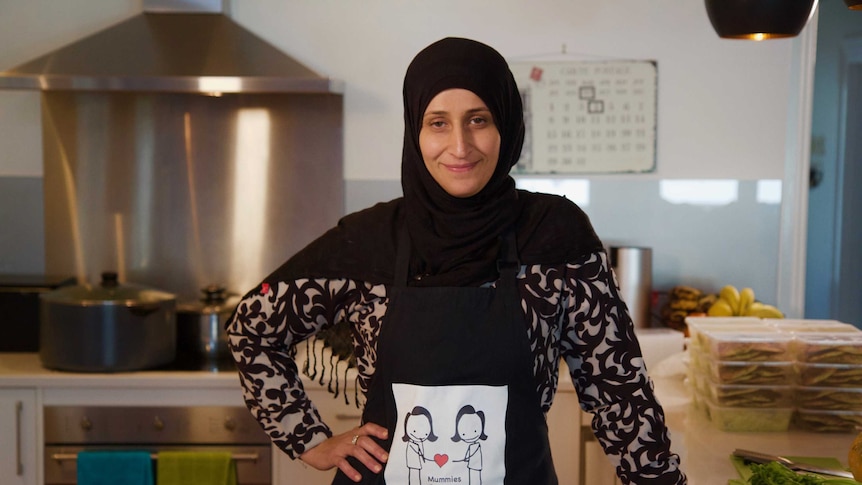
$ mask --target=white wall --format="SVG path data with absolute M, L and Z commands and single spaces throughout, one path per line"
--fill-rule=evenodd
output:
M 646 3 L 629 0 L 470 0 L 442 0 L 431 2 L 392 0 L 233 0 L 228 12 L 235 20 L 320 73 L 345 81 L 345 179 L 398 179 L 402 136 L 401 83 L 405 68 L 414 54 L 428 43 L 448 35 L 472 37 L 495 46 L 506 58 L 524 60 L 560 52 L 564 43 L 569 57 L 657 59 L 659 70 L 657 171 L 641 178 L 727 178 L 746 179 L 781 178 L 784 170 L 785 132 L 793 39 L 758 43 L 721 40 L 713 33 L 701 1 L 685 0 L 652 0 Z M 115 23 L 141 10 L 138 0 L 0 0 L 0 70 L 9 68 L 84 35 Z M 0 176 L 41 173 L 41 154 L 36 93 L 0 92 Z
M 658 60 L 659 71 L 658 158 L 656 178 L 781 178 L 783 173 L 791 40 L 757 43 L 721 40 L 713 32 L 701 2 L 689 0 L 652 0 L 644 3 L 627 0 L 470 0 L 447 0 L 431 2 L 318 0 L 314 1 L 244 0 L 232 2 L 232 15 L 239 22 L 319 72 L 346 81 L 346 179 L 398 179 L 402 135 L 401 86 L 404 70 L 416 51 L 443 36 L 467 36 L 493 45 L 507 58 L 520 60 L 561 51 L 563 43 L 573 59 L 579 54 L 591 56 Z

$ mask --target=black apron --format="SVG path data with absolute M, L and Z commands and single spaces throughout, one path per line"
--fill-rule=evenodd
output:
M 552 463 L 546 425 L 532 371 L 534 365 L 516 284 L 519 268 L 513 231 L 504 239 L 498 288 L 453 287 L 407 288 L 407 270 L 410 253 L 409 237 L 404 230 L 399 241 L 394 287 L 390 290 L 390 302 L 378 341 L 376 368 L 367 396 L 362 422 L 373 422 L 388 428 L 389 440 L 379 442 L 391 455 L 381 474 L 374 474 L 352 457 L 349 462 L 363 475 L 363 484 L 418 485 L 449 483 L 468 485 L 554 485 L 558 483 Z M 338 470 L 333 484 L 355 484 Z

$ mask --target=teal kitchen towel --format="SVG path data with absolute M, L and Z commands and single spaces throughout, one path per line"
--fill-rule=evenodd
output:
M 83 451 L 77 454 L 77 485 L 154 485 L 152 459 L 149 451 L 118 451 L 100 450 L 98 451 Z
M 236 465 L 230 452 L 176 451 L 164 451 L 158 453 L 157 468 L 157 485 L 236 485 L 237 481 Z

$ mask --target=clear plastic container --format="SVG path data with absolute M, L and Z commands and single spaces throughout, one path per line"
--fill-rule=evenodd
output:
M 862 331 L 853 333 L 811 333 L 797 334 L 794 339 L 794 352 L 798 361 L 810 363 L 850 364 L 857 365 L 862 365 Z
M 705 392 L 709 400 L 719 406 L 726 407 L 759 408 L 771 407 L 776 408 L 793 407 L 794 387 L 787 385 L 777 385 L 773 386 L 763 385 L 729 385 L 707 382 L 702 388 L 701 392 Z
M 812 333 L 810 332 L 821 333 L 825 332 L 834 333 L 858 333 L 861 331 L 853 325 L 835 320 L 799 319 L 764 319 L 764 323 L 782 332 L 803 333 Z
M 712 380 L 719 384 L 772 385 L 791 385 L 795 383 L 794 362 L 752 362 L 718 361 L 712 360 L 709 364 L 709 370 Z
M 840 387 L 851 388 L 862 387 L 862 365 L 842 364 L 830 364 L 797 362 L 796 365 L 798 376 L 798 384 L 801 386 L 824 387 Z
M 721 406 L 706 399 L 710 420 L 716 428 L 724 431 L 739 432 L 780 432 L 787 431 L 793 416 L 794 408 L 790 407 L 774 408 L 750 408 Z
M 705 350 L 713 360 L 758 362 L 775 361 L 784 362 L 793 360 L 793 354 L 791 345 L 792 335 L 778 332 L 767 332 L 763 331 L 739 333 L 735 332 L 717 332 L 708 330 L 701 333 Z
M 689 372 L 686 378 L 686 381 L 692 394 L 703 395 L 708 395 L 709 376 L 698 372 Z
M 862 411 L 862 388 L 818 387 L 809 387 L 802 386 L 794 388 L 794 402 L 797 407 L 802 408 L 816 410 L 853 411 Z
M 857 433 L 857 427 L 862 427 L 862 411 L 834 411 L 803 409 L 801 408 L 796 411 L 795 417 L 793 421 L 795 426 L 803 430 L 817 432 Z
M 705 398 L 699 393 L 693 393 L 692 398 L 690 404 L 692 410 L 697 413 L 701 413 L 708 418 L 709 416 L 709 410 Z
M 763 331 L 769 332 L 776 331 L 776 329 L 765 324 L 762 319 L 751 317 L 687 317 L 685 320 L 689 332 L 690 346 L 694 349 L 703 348 L 702 333 L 707 331 L 718 332 L 740 332 Z
M 702 351 L 691 349 L 689 356 L 689 369 L 696 373 L 709 374 L 709 364 L 712 359 L 709 358 L 709 355 Z

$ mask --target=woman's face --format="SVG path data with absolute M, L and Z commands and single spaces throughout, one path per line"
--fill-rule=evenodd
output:
M 419 136 L 420 149 L 427 169 L 436 182 L 449 194 L 456 197 L 469 197 L 476 194 L 487 184 L 494 172 L 498 162 L 501 141 L 499 132 L 490 111 L 482 100 L 474 93 L 465 89 L 450 89 L 438 93 L 431 101 L 425 111 Z

